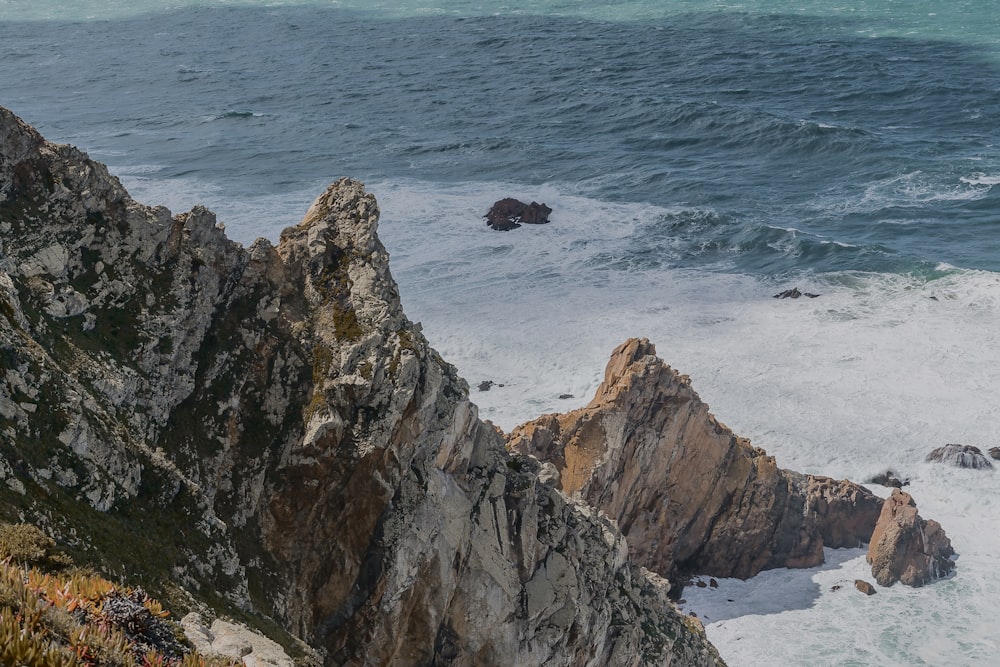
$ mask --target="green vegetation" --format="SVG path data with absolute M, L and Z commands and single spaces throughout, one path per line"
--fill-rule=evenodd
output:
M 169 620 L 170 613 L 142 590 L 119 586 L 89 571 L 71 567 L 71 559 L 55 551 L 55 543 L 37 528 L 27 524 L 0 524 L 0 547 L 4 556 L 0 563 L 0 664 L 36 667 L 141 667 L 219 667 L 233 663 L 227 659 L 206 659 L 189 648 L 179 627 Z

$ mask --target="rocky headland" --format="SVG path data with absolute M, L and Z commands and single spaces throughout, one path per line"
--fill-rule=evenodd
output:
M 678 593 L 686 574 L 747 578 L 765 569 L 780 567 L 807 567 L 823 563 L 823 547 L 857 547 L 869 541 L 881 511 L 882 500 L 859 484 L 780 469 L 772 458 L 718 422 L 691 386 L 690 380 L 657 358 L 653 344 L 644 339 L 631 339 L 615 350 L 594 399 L 584 408 L 561 415 L 547 415 L 514 430 L 508 437 L 508 446 L 522 454 L 531 454 L 554 465 L 557 488 L 597 508 L 615 521 L 627 539 L 634 560 L 669 578 Z
M 307 662 L 314 647 L 327 665 L 573 665 L 722 664 L 697 621 L 681 614 L 669 599 L 670 583 L 689 573 L 747 577 L 765 568 L 816 564 L 824 546 L 856 546 L 870 539 L 884 503 L 858 484 L 789 472 L 715 420 L 685 378 L 663 364 L 647 341 L 632 339 L 615 351 L 598 394 L 584 410 L 541 418 L 506 436 L 478 417 L 466 384 L 405 316 L 377 233 L 378 205 L 358 182 L 334 182 L 276 245 L 262 239 L 246 248 L 227 239 L 212 213 L 200 207 L 180 214 L 134 202 L 115 177 L 74 147 L 51 144 L 7 110 L 0 108 L 0 520 L 38 524 L 77 560 L 141 584 L 182 611 L 194 611 L 189 630 L 211 645 L 224 631 L 207 617 L 224 613 L 252 625 Z

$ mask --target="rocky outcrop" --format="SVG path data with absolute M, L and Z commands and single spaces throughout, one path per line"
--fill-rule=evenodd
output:
M 974 446 L 957 444 L 948 444 L 931 451 L 926 458 L 926 462 L 936 462 L 960 468 L 979 469 L 993 469 L 993 465 L 980 449 Z
M 888 470 L 874 475 L 867 480 L 867 483 L 876 484 L 883 486 L 897 488 L 901 488 L 909 484 L 909 478 L 900 479 L 897 474 L 893 470 Z
M 203 656 L 228 658 L 249 667 L 294 667 L 295 663 L 277 643 L 260 634 L 242 625 L 216 618 L 209 627 L 199 614 L 192 611 L 180 620 L 180 624 L 193 647 Z
M 821 295 L 807 292 L 802 292 L 797 288 L 792 288 L 773 295 L 773 298 L 778 299 L 786 299 L 788 298 L 797 299 L 803 296 L 810 298 L 816 298 Z
M 522 454 L 531 454 L 555 466 L 560 490 L 593 506 L 612 517 L 628 539 L 631 555 L 639 563 L 670 578 L 678 591 L 685 573 L 747 578 L 769 567 L 808 567 L 823 562 L 823 547 L 856 547 L 869 540 L 883 501 L 855 483 L 781 470 L 771 456 L 735 435 L 712 416 L 687 379 L 656 358 L 654 346 L 644 339 L 631 339 L 614 351 L 596 395 L 586 407 L 566 414 L 546 416 L 517 428 L 508 437 L 508 447 Z
M 284 629 L 324 651 L 327 664 L 715 665 L 719 658 L 698 628 L 668 601 L 666 582 L 629 560 L 626 543 L 613 524 L 552 488 L 536 460 L 508 455 L 499 432 L 479 420 L 465 385 L 402 313 L 386 252 L 376 236 L 378 205 L 357 181 L 338 180 L 318 198 L 299 225 L 284 231 L 277 246 L 260 239 L 247 249 L 228 240 L 212 214 L 201 207 L 180 215 L 135 203 L 105 168 L 74 148 L 50 144 L 6 110 L 0 109 L 0 501 L 0 518 L 30 518 L 58 537 L 81 561 L 132 573 L 152 586 L 181 586 L 199 599 L 240 608 L 248 618 L 274 619 Z
M 532 202 L 528 204 L 513 198 L 506 198 L 496 201 L 485 216 L 487 225 L 498 231 L 507 231 L 518 228 L 523 224 L 545 224 L 549 222 L 549 215 L 553 210 L 543 203 Z
M 954 563 L 950 558 L 954 553 L 950 541 L 939 524 L 932 520 L 925 520 L 919 516 L 915 503 L 909 494 L 894 488 L 891 496 L 885 501 L 870 543 L 867 558 L 872 567 L 872 573 L 879 585 L 890 586 L 897 581 L 910 586 L 922 586 L 953 571 Z

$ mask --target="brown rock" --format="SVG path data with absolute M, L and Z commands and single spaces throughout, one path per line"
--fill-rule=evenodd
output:
M 680 589 L 684 573 L 746 578 L 771 567 L 808 567 L 823 562 L 823 547 L 855 547 L 868 540 L 883 502 L 858 484 L 780 470 L 773 459 L 717 421 L 690 385 L 690 381 L 662 362 L 647 339 L 632 339 L 615 349 L 595 398 L 584 408 L 561 415 L 547 415 L 514 430 L 508 437 L 508 447 L 552 463 L 560 472 L 560 488 L 569 495 L 578 496 L 616 520 L 628 540 L 631 554 L 639 563 L 669 578 Z
M 872 574 L 880 585 L 889 586 L 898 581 L 910 586 L 921 586 L 948 573 L 955 567 L 950 557 L 954 553 L 950 541 L 937 521 L 922 519 L 917 512 L 916 505 L 909 494 L 894 489 L 891 496 L 886 501 L 871 539 L 867 559 L 872 566 Z
M 863 580 L 857 579 L 859 580 L 855 580 L 855 585 L 856 589 L 865 594 L 869 596 L 876 594 L 876 590 L 872 584 Z
M 988 450 L 990 457 L 996 460 L 1000 460 L 1000 447 L 993 447 Z

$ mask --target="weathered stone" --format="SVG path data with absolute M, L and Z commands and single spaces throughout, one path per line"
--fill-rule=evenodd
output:
M 505 198 L 494 203 L 485 216 L 487 225 L 498 231 L 507 231 L 518 228 L 522 224 L 544 224 L 549 222 L 548 216 L 553 211 L 547 205 L 534 202 L 527 204 L 513 198 Z
M 961 468 L 978 469 L 992 469 L 993 465 L 980 449 L 974 446 L 957 444 L 948 444 L 931 451 L 926 458 L 926 462 L 937 462 Z
M 138 571 L 226 602 L 325 651 L 327 664 L 711 665 L 721 662 L 703 634 L 669 603 L 667 583 L 628 559 L 625 541 L 613 524 L 589 508 L 566 500 L 532 458 L 510 457 L 496 428 L 479 420 L 466 385 L 402 312 L 385 250 L 376 236 L 378 206 L 360 183 L 344 179 L 326 188 L 298 225 L 284 231 L 277 246 L 261 239 L 246 249 L 226 238 L 214 215 L 202 207 L 179 215 L 135 203 L 105 168 L 74 148 L 49 144 L 5 109 L 0 109 L 0 220 L 7 228 L 0 260 L 0 343 L 4 351 L 0 407 L 11 423 L 0 440 L 2 459 L 15 462 L 0 494 L 19 484 L 32 497 L 31 511 L 72 544 L 84 542 L 112 568 Z M 71 289 L 86 301 L 59 301 Z M 0 507 L 26 507 L 20 496 Z
M 993 447 L 988 450 L 990 457 L 996 460 L 1000 460 L 1000 447 Z
M 598 508 L 614 519 L 627 537 L 633 559 L 670 579 L 679 591 L 686 572 L 745 578 L 772 567 L 808 567 L 823 562 L 823 547 L 856 547 L 867 541 L 878 517 L 882 501 L 858 484 L 780 470 L 773 459 L 717 421 L 692 388 L 689 380 L 662 362 L 647 339 L 632 339 L 615 349 L 594 399 L 584 408 L 561 415 L 547 415 L 517 428 L 508 436 L 508 447 L 557 466 L 561 490 Z
M 856 589 L 865 594 L 869 596 L 873 595 L 877 592 L 873 585 L 868 582 L 863 580 L 858 579 L 854 581 Z
M 786 290 L 774 295 L 773 298 L 778 299 L 784 299 L 789 298 L 796 299 L 804 296 L 810 298 L 817 298 L 820 294 L 799 291 L 797 287 L 792 289 Z
M 279 644 L 242 625 L 216 618 L 210 627 L 206 626 L 199 613 L 192 612 L 179 621 L 187 638 L 198 652 L 205 656 L 219 656 L 239 660 L 247 667 L 294 667 L 295 661 L 287 655 Z
M 868 483 L 876 484 L 888 487 L 897 488 L 901 488 L 909 484 L 909 478 L 901 480 L 892 470 L 887 470 L 886 472 L 877 474 L 868 479 Z
M 912 496 L 895 488 L 891 495 L 885 502 L 870 543 L 867 558 L 872 567 L 872 573 L 879 585 L 890 586 L 897 581 L 912 586 L 921 586 L 952 571 L 954 564 L 950 557 L 954 554 L 950 541 L 936 521 L 920 518 Z

